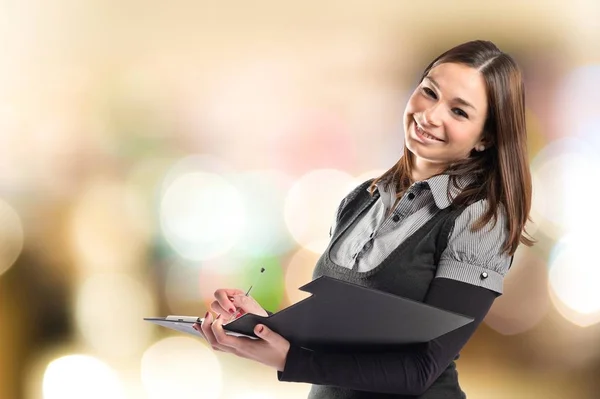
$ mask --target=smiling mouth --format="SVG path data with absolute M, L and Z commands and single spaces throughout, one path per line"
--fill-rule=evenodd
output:
M 418 124 L 415 119 L 414 124 L 415 122 L 415 128 L 418 135 L 427 139 L 435 141 L 443 142 L 444 141 L 428 133 L 421 128 L 419 124 Z

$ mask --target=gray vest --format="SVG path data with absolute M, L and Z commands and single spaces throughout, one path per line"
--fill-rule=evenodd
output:
M 360 272 L 332 263 L 329 253 L 333 244 L 353 222 L 375 203 L 380 195 L 376 191 L 372 198 L 367 190 L 372 180 L 369 180 L 360 185 L 344 199 L 338 211 L 336 227 L 328 246 L 316 264 L 313 274 L 313 279 L 322 276 L 327 276 L 423 302 L 426 296 L 430 283 L 435 276 L 438 262 L 443 251 L 447 247 L 448 238 L 456 218 L 464 208 L 459 208 L 452 205 L 438 212 L 435 216 L 398 246 L 381 264 L 367 272 Z M 419 399 L 453 399 L 466 398 L 459 387 L 455 363 L 453 361 L 425 394 L 421 395 Z M 403 398 L 417 398 L 414 396 L 384 394 L 365 392 L 329 386 L 313 385 L 308 399 Z

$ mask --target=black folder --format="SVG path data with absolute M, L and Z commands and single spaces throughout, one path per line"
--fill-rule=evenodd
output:
M 299 288 L 313 295 L 276 313 L 266 317 L 250 314 L 246 314 L 222 327 L 231 335 L 244 335 L 250 337 L 256 337 L 253 330 L 258 323 L 263 324 L 287 339 L 290 343 L 310 349 L 349 347 L 369 347 L 424 343 L 472 322 L 473 318 L 440 309 L 417 301 L 325 276 L 322 276 Z M 173 322 L 165 319 L 147 318 L 146 320 L 172 328 L 176 327 L 167 325 Z M 187 323 L 190 327 L 193 322 L 182 317 L 178 322 L 175 318 L 178 327 L 181 332 Z

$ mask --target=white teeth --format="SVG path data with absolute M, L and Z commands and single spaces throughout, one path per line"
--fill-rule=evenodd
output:
M 417 128 L 421 133 L 424 137 L 435 140 L 440 141 L 442 141 L 433 136 L 423 131 L 423 129 L 417 124 L 415 124 Z

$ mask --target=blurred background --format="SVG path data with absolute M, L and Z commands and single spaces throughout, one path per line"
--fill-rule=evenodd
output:
M 305 398 L 309 385 L 277 382 L 275 370 L 211 350 L 202 340 L 144 322 L 143 317 L 176 314 L 203 316 L 216 287 L 248 288 L 264 266 L 267 270 L 252 293 L 268 310 L 277 311 L 306 297 L 296 288 L 310 281 L 312 267 L 327 244 L 329 228 L 340 200 L 353 186 L 390 168 L 403 151 L 402 115 L 406 101 L 428 61 L 450 47 L 471 39 L 489 39 L 519 60 L 527 86 L 529 150 L 534 181 L 533 223 L 528 228 L 538 242 L 533 248 L 520 247 L 502 295 L 457 362 L 463 387 L 470 398 L 600 398 L 600 263 L 597 253 L 600 156 L 600 3 L 594 0 L 548 1 L 431 1 L 421 3 L 397 0 L 357 1 L 256 1 L 0 0 L 0 399 L 154 398 L 189 397 L 212 399 Z

